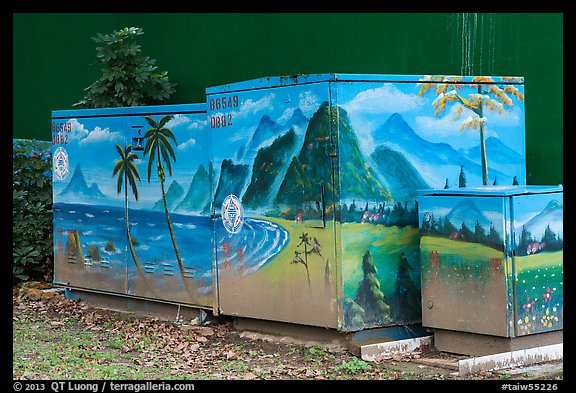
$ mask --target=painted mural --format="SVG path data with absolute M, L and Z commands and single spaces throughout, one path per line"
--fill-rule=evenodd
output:
M 513 201 L 514 207 L 514 223 L 515 277 L 516 287 L 515 306 L 516 312 L 515 319 L 517 336 L 554 330 L 563 329 L 563 193 L 553 194 L 535 195 L 515 197 Z
M 226 314 L 338 328 L 334 226 L 334 199 L 332 163 L 324 154 L 330 138 L 330 112 L 327 103 L 329 93 L 327 84 L 315 84 L 304 87 L 276 88 L 255 91 L 251 90 L 207 96 L 208 112 L 213 141 L 215 240 L 218 275 L 218 301 L 221 312 Z
M 426 76 L 385 83 L 381 76 L 339 80 L 332 75 L 282 78 L 207 90 L 206 113 L 161 114 L 88 117 L 84 114 L 53 119 L 55 273 L 57 281 L 88 288 L 213 307 L 224 314 L 327 327 L 350 331 L 372 327 L 416 323 L 421 321 L 419 223 L 417 189 L 525 184 L 523 87 L 516 78 L 469 78 L 463 83 L 458 77 Z
M 423 324 L 427 326 L 503 336 L 517 336 L 561 329 L 563 324 L 563 202 L 562 193 L 521 195 L 511 197 L 491 196 L 434 195 L 421 197 L 420 223 L 422 270 L 422 294 Z M 510 197 L 514 206 L 510 210 Z
M 431 188 L 457 188 L 493 184 L 525 184 L 524 117 L 522 86 L 507 84 L 518 80 L 507 77 L 502 85 L 482 85 L 495 80 L 487 77 L 470 78 L 472 83 L 461 84 L 458 77 L 426 76 L 413 83 L 340 83 L 336 86 L 339 105 L 339 169 L 342 233 L 343 311 L 345 328 L 353 330 L 363 327 L 415 323 L 421 320 L 420 256 L 417 190 Z M 374 313 L 368 312 L 375 307 L 380 311 Z
M 303 76 L 300 84 L 233 91 L 234 85 L 207 95 L 208 111 L 214 151 L 214 207 L 220 306 L 223 313 L 355 330 L 377 326 L 419 322 L 421 317 L 417 189 L 525 183 L 524 116 L 522 86 L 514 79 L 501 79 L 497 86 L 491 78 L 478 78 L 462 85 L 456 77 L 424 77 L 409 83 L 370 82 L 365 80 L 307 83 Z M 234 222 L 250 226 L 260 222 L 270 226 L 267 244 L 242 229 L 234 233 Z
M 211 241 L 211 218 L 203 213 L 210 201 L 210 169 L 208 137 L 206 133 L 206 117 L 204 112 L 163 115 L 78 117 L 53 120 L 55 280 L 81 287 L 207 306 L 212 305 L 212 254 L 209 245 Z

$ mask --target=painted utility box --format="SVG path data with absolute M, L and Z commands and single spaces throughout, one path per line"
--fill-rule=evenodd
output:
M 419 200 L 419 214 L 421 250 L 422 308 L 422 324 L 428 327 L 511 338 L 563 329 L 563 190 L 561 186 L 501 186 L 443 190 L 423 190 Z
M 52 111 L 54 232 L 54 282 L 71 287 L 173 302 L 208 308 L 213 307 L 212 228 L 210 214 L 211 191 L 210 184 L 210 141 L 204 104 L 188 104 L 102 109 Z
M 334 328 L 343 331 L 356 331 L 368 328 L 421 323 L 419 224 L 417 189 L 526 184 L 523 78 L 517 77 L 472 77 L 338 74 L 317 74 L 263 78 L 206 88 L 208 123 L 212 140 L 214 238 L 218 312 L 229 315 Z

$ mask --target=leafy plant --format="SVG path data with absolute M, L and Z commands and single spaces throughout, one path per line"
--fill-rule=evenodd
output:
M 367 362 L 356 357 L 353 357 L 351 360 L 342 362 L 341 364 L 334 367 L 335 370 L 341 372 L 345 372 L 353 374 L 365 372 L 368 372 L 372 370 L 372 366 Z
M 159 104 L 169 98 L 174 91 L 175 83 L 170 82 L 166 71 L 158 71 L 155 59 L 145 56 L 141 52 L 141 47 L 135 40 L 144 33 L 142 29 L 137 27 L 126 27 L 110 34 L 99 34 L 91 39 L 103 45 L 97 47 L 97 63 L 103 64 L 101 77 L 86 88 L 84 98 L 73 105 L 76 107 L 93 108 L 147 105 Z
M 50 142 L 21 139 L 13 139 L 13 277 L 20 280 L 27 280 L 31 274 L 41 275 L 51 271 L 53 258 L 52 223 L 52 190 L 51 157 Z

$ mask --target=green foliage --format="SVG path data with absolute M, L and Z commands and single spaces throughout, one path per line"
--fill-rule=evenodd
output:
M 109 252 L 111 252 L 115 251 L 115 247 L 113 241 L 109 240 L 111 241 L 107 241 L 105 245 L 105 250 Z
M 352 357 L 352 360 L 342 362 L 341 364 L 334 367 L 335 371 L 342 372 L 353 374 L 368 372 L 372 371 L 372 366 L 367 362 L 356 357 Z
M 367 323 L 385 323 L 389 322 L 391 318 L 390 313 L 390 307 L 387 303 L 380 287 L 380 283 L 377 277 L 377 270 L 372 257 L 370 251 L 366 250 L 364 254 L 362 263 L 363 277 L 358 289 L 355 301 L 361 308 L 365 310 L 364 318 Z
M 13 277 L 22 280 L 26 280 L 34 273 L 38 274 L 43 270 L 52 266 L 53 254 L 52 227 L 52 192 L 51 155 L 50 142 L 33 140 L 13 139 Z
M 145 56 L 141 52 L 141 47 L 135 40 L 144 33 L 141 28 L 133 27 L 126 27 L 111 34 L 99 34 L 91 39 L 103 45 L 96 47 L 97 55 L 97 63 L 103 65 L 101 77 L 85 89 L 85 95 L 83 99 L 73 105 L 88 108 L 148 105 L 158 104 L 168 99 L 175 90 L 176 84 L 170 82 L 166 71 L 158 71 L 155 59 Z

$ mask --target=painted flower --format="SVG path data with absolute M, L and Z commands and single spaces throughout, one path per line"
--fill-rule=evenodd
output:
M 525 320 L 519 319 L 517 323 L 519 326 L 520 332 L 523 334 L 530 334 L 532 326 L 530 322 L 530 320 L 527 316 L 523 319 Z
M 546 314 L 542 316 L 541 321 L 544 327 L 548 328 L 552 328 L 554 322 L 558 322 L 558 317 L 554 315 L 550 314 L 550 310 L 551 309 L 547 308 L 545 313 Z
M 532 300 L 532 302 L 529 296 L 527 299 L 527 302 L 522 306 L 523 308 L 527 313 L 535 311 L 534 310 L 534 306 L 535 300 Z
M 546 291 L 542 296 L 542 300 L 543 298 L 544 302 L 549 302 L 552 298 L 552 294 L 555 292 L 548 287 L 547 287 Z

